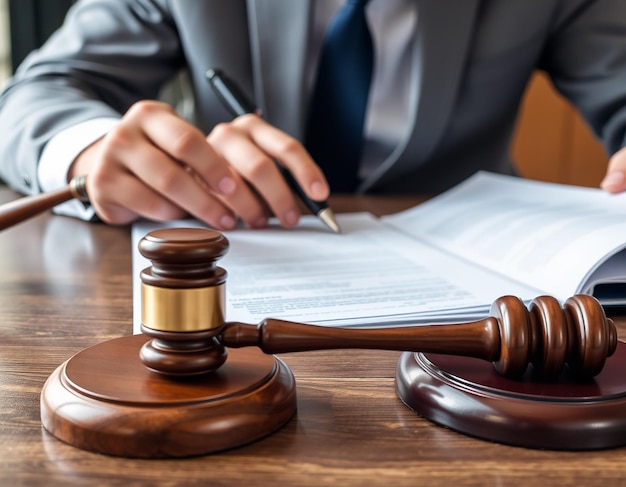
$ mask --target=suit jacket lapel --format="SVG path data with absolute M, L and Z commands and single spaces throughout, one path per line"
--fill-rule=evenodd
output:
M 391 155 L 362 185 L 359 189 L 365 191 L 377 183 L 389 179 L 402 172 L 403 167 L 409 165 L 414 166 L 427 159 L 436 146 L 442 135 L 453 107 L 465 64 L 466 55 L 470 44 L 480 0 L 465 0 L 455 3 L 453 13 L 448 2 L 442 2 L 438 0 L 418 0 L 418 26 L 415 41 L 412 76 L 417 82 L 412 85 L 411 102 L 413 106 L 411 122 L 411 126 L 405 138 Z
M 418 27 L 415 42 L 412 78 L 417 81 L 412 85 L 411 102 L 413 107 L 409 130 L 394 152 L 358 189 L 364 191 L 401 173 L 406 165 L 414 166 L 426 160 L 435 148 L 443 133 L 455 102 L 474 28 L 480 0 L 464 0 L 456 3 L 451 13 L 449 3 L 438 0 L 416 0 L 418 4 Z M 263 111 L 264 117 L 274 125 L 298 138 L 303 135 L 306 100 L 306 59 L 312 6 L 310 0 L 247 0 L 255 101 Z M 281 32 L 277 36 L 276 27 L 280 26 Z
M 310 22 L 312 17 L 310 0 L 247 0 L 255 95 L 256 103 L 262 110 L 265 117 L 270 123 L 300 139 L 303 129 L 306 93 L 305 65 L 307 58 L 308 39 Z

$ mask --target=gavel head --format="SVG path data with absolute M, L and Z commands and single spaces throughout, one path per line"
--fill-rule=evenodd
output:
M 140 357 L 146 367 L 162 374 L 173 376 L 185 376 L 203 374 L 213 371 L 222 365 L 227 357 L 227 350 L 216 338 L 225 323 L 225 293 L 226 271 L 216 265 L 216 261 L 228 252 L 229 242 L 221 233 L 207 229 L 193 228 L 163 228 L 149 233 L 139 242 L 139 252 L 153 264 L 141 272 L 142 332 L 152 338 L 141 348 Z
M 528 308 L 518 298 L 507 296 L 497 299 L 492 306 L 491 314 L 498 322 L 500 345 L 499 357 L 493 364 L 500 374 L 511 377 L 521 376 L 529 363 L 533 365 L 536 374 L 544 378 L 554 377 L 562 372 L 567 364 L 572 373 L 581 378 L 596 376 L 602 369 L 607 357 L 613 354 L 617 345 L 617 334 L 615 324 L 607 318 L 601 305 L 595 298 L 587 295 L 576 295 L 567 299 L 562 306 L 555 298 L 548 296 L 541 296 L 534 299 Z

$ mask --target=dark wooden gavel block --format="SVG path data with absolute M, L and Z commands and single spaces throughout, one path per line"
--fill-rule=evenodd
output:
M 142 335 L 120 338 L 84 350 L 60 366 L 48 380 L 41 394 L 43 426 L 58 438 L 81 448 L 113 455 L 148 458 L 199 455 L 239 446 L 274 432 L 285 424 L 296 410 L 295 380 L 287 365 L 271 354 L 323 349 L 385 349 L 402 351 L 395 384 L 403 403 L 433 421 L 472 435 L 503 442 L 542 448 L 604 448 L 626 443 L 624 412 L 602 417 L 618 434 L 598 433 L 597 420 L 608 408 L 589 408 L 586 402 L 590 384 L 602 384 L 607 358 L 615 354 L 621 367 L 625 358 L 612 321 L 607 319 L 599 302 L 588 296 L 574 296 L 561 305 L 554 297 L 539 297 L 527 308 L 518 298 L 506 296 L 495 301 L 490 317 L 472 323 L 376 329 L 346 329 L 325 327 L 268 319 L 259 324 L 229 323 L 224 315 L 226 272 L 215 264 L 228 250 L 228 241 L 220 233 L 205 229 L 163 229 L 148 233 L 140 243 L 140 252 L 153 263 L 142 272 Z M 615 389 L 624 386 L 622 379 L 612 386 L 609 399 L 603 391 L 593 402 L 617 411 Z M 529 441 L 519 441 L 517 422 L 536 427 Z M 465 377 L 447 370 L 448 364 L 442 357 L 453 357 L 453 371 L 481 370 L 478 375 Z M 571 392 L 568 397 L 553 393 L 566 382 Z M 555 411 L 563 418 L 554 418 L 557 428 L 549 426 Z M 583 410 L 591 410 L 582 420 L 575 420 Z M 449 411 L 445 404 L 454 402 L 455 410 Z M 529 409 L 537 419 L 526 414 Z

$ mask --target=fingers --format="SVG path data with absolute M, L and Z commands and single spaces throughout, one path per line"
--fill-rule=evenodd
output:
M 230 167 L 208 146 L 202 133 L 180 118 L 165 104 L 153 102 L 144 102 L 136 105 L 125 115 L 120 124 L 93 147 L 86 150 L 80 159 L 90 157 L 93 161 L 88 171 L 88 189 L 91 201 L 100 217 L 109 223 L 126 223 L 140 216 L 156 220 L 167 220 L 191 214 L 201 220 L 219 229 L 231 229 L 237 224 L 235 214 L 219 199 L 219 195 L 234 191 L 236 182 Z M 197 165 L 201 163 L 209 165 L 209 177 L 201 181 L 188 170 L 188 164 Z M 258 212 L 263 213 L 264 209 L 257 203 Z
M 82 153 L 73 166 L 74 170 L 89 176 L 87 182 L 90 199 L 97 213 L 106 222 L 124 224 L 141 217 L 157 220 L 168 220 L 191 215 L 217 228 L 226 230 L 234 227 L 238 218 L 251 227 L 265 227 L 270 214 L 275 214 L 284 226 L 296 225 L 300 215 L 298 202 L 278 170 L 277 163 L 290 170 L 305 192 L 313 199 L 322 200 L 328 196 L 328 187 L 322 173 L 299 142 L 254 115 L 243 116 L 231 123 L 218 126 L 206 137 L 197 129 L 181 118 L 166 104 L 145 100 L 134 105 L 122 119 L 118 126 Z
M 98 214 L 106 221 L 116 223 L 126 223 L 139 216 L 159 221 L 164 221 L 192 215 L 216 228 L 229 229 L 235 226 L 236 220 L 231 210 L 227 208 L 211 193 L 206 191 L 182 165 L 172 162 L 170 158 L 157 148 L 149 144 L 120 144 L 120 139 L 126 135 L 123 130 L 118 130 L 105 140 L 108 164 L 101 165 L 90 173 L 88 180 L 90 198 Z
M 278 129 L 264 122 L 255 115 L 240 117 L 235 121 L 235 126 L 241 126 L 250 136 L 255 145 L 264 150 L 270 156 L 291 172 L 307 195 L 318 202 L 327 199 L 329 195 L 329 187 L 320 168 L 316 165 L 300 142 Z
M 607 172 L 601 184 L 601 188 L 610 193 L 616 193 L 626 191 L 626 148 L 623 148 L 614 154 L 609 161 Z
M 114 178 L 102 179 L 92 172 L 87 180 L 88 194 L 96 212 L 104 222 L 116 224 L 128 224 L 139 217 L 143 217 L 158 221 L 166 221 L 172 219 L 184 218 L 187 214 L 182 208 L 169 202 L 132 175 L 128 173 L 123 173 Z M 117 194 L 115 198 L 109 197 L 111 193 Z
M 236 182 L 232 172 L 225 161 L 221 161 L 206 143 L 205 137 L 200 131 L 178 116 L 171 107 L 165 104 L 153 102 L 136 103 L 129 111 L 127 115 L 130 120 L 137 119 L 141 124 L 141 130 L 150 141 L 170 158 L 193 168 L 197 172 L 199 168 L 206 168 L 204 180 L 209 188 L 217 194 L 228 194 L 234 191 Z
M 297 224 L 300 215 L 297 200 L 281 178 L 273 160 L 269 155 L 256 146 L 248 133 L 233 124 L 223 124 L 216 127 L 207 138 L 210 144 L 231 164 L 241 176 L 254 190 L 255 195 L 267 202 L 270 212 L 274 214 L 284 226 L 292 226 Z M 239 211 L 249 203 L 245 194 L 237 194 L 225 200 L 230 204 L 236 207 Z
M 217 126 L 207 138 L 211 146 L 224 157 L 253 188 L 255 194 L 259 195 L 267 204 L 272 212 L 284 226 L 294 226 L 298 222 L 300 210 L 292 189 L 288 187 L 276 164 L 280 164 L 291 172 L 309 197 L 315 200 L 322 200 L 328 197 L 328 186 L 320 170 L 312 160 L 302 145 L 294 138 L 268 124 L 257 116 L 252 114 L 238 117 L 234 122 Z M 232 198 L 228 197 L 227 202 L 234 204 Z

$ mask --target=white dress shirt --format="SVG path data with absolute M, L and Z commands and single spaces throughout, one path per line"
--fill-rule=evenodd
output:
M 374 70 L 365 123 L 365 144 L 359 176 L 365 177 L 389 155 L 408 130 L 409 87 L 412 82 L 410 70 L 414 37 L 417 23 L 417 6 L 413 0 L 371 0 L 366 7 L 367 20 L 373 35 L 375 55 Z M 60 132 L 49 141 L 42 154 L 38 168 L 39 184 L 44 192 L 66 187 L 68 170 L 75 158 L 87 147 L 103 136 L 120 121 L 116 118 L 98 118 L 70 127 Z M 334 14 L 346 0 L 319 0 L 314 2 L 314 17 L 308 64 L 309 87 L 312 91 L 318 59 L 326 28 Z M 88 219 L 94 216 L 93 208 L 85 206 L 76 199 L 55 208 L 57 213 Z

